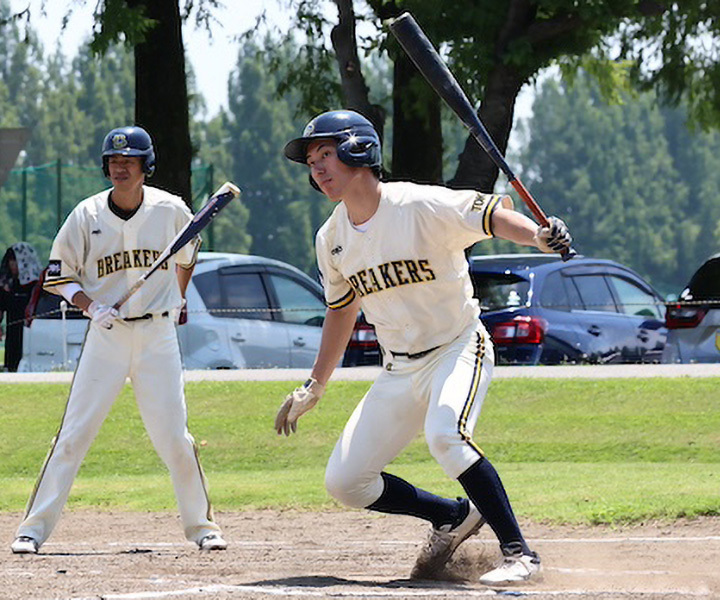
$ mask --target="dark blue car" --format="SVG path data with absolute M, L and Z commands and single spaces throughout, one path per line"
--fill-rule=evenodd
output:
M 661 296 L 634 271 L 614 261 L 581 257 L 565 262 L 554 255 L 521 254 L 470 257 L 470 270 L 476 296 L 481 301 L 482 319 L 493 339 L 499 364 L 615 363 L 660 362 L 667 335 L 664 319 L 664 302 Z

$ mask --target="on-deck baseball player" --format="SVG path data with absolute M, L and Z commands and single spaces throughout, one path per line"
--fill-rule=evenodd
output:
M 352 414 L 330 458 L 324 482 L 331 495 L 348 506 L 423 518 L 432 524 L 430 535 L 414 566 L 414 577 L 443 566 L 461 542 L 487 522 L 499 539 L 504 563 L 480 577 L 483 584 L 497 585 L 528 580 L 540 573 L 540 559 L 524 540 L 499 475 L 471 437 L 495 366 L 493 345 L 480 320 L 464 252 L 472 243 L 496 236 L 553 253 L 570 246 L 571 238 L 563 222 L 553 216 L 545 229 L 511 208 L 509 197 L 402 182 L 380 182 L 381 143 L 371 123 L 356 112 L 342 110 L 323 113 L 309 122 L 301 136 L 285 145 L 285 157 L 309 166 L 311 184 L 338 205 L 316 235 L 316 251 L 328 307 L 317 357 L 309 380 L 286 397 L 274 422 L 278 434 L 295 432 L 297 419 L 317 403 L 350 338 L 359 307 L 374 326 L 384 354 L 384 369 Z M 430 451 L 449 476 L 459 481 L 470 500 L 437 497 L 383 470 L 423 427 Z
M 155 155 L 150 135 L 140 127 L 131 126 L 110 130 L 102 145 L 103 170 L 113 187 L 82 201 L 70 214 L 54 239 L 44 287 L 84 310 L 91 320 L 73 380 L 64 416 L 11 547 L 13 553 L 34 554 L 49 537 L 60 516 L 79 466 L 127 378 L 131 380 L 143 423 L 156 450 L 169 469 L 186 537 L 204 550 L 219 550 L 227 548 L 218 525 L 214 522 L 203 471 L 199 463 L 194 440 L 188 430 L 181 361 L 175 324 L 192 273 L 200 242 L 198 238 L 184 247 L 160 269 L 118 310 L 111 307 L 153 262 L 193 216 L 181 198 L 143 184 L 155 169 Z

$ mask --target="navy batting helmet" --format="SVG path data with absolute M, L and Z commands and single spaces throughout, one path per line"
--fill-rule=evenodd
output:
M 143 158 L 143 171 L 149 178 L 155 172 L 155 155 L 151 137 L 143 128 L 136 126 L 126 126 L 111 130 L 106 136 L 102 145 L 102 153 L 103 173 L 109 178 L 108 160 L 111 155 L 136 156 Z
M 379 170 L 382 163 L 382 156 L 380 139 L 371 122 L 357 112 L 346 110 L 337 110 L 323 113 L 310 121 L 304 129 L 302 136 L 289 142 L 284 149 L 285 156 L 291 160 L 304 164 L 307 162 L 306 156 L 309 143 L 317 139 L 329 138 L 337 141 L 337 155 L 342 162 L 351 167 L 368 167 Z

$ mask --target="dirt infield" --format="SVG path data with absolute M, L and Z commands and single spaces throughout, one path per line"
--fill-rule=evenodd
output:
M 21 515 L 0 514 L 1 538 L 0 598 L 10 600 L 83 599 L 130 600 L 165 598 L 177 600 L 295 598 L 387 598 L 391 599 L 521 597 L 543 600 L 551 598 L 677 600 L 691 598 L 720 598 L 720 517 L 620 528 L 594 527 L 550 527 L 524 522 L 526 534 L 543 558 L 544 577 L 541 583 L 495 591 L 472 581 L 498 557 L 493 535 L 486 530 L 460 548 L 442 581 L 412 581 L 407 578 L 426 531 L 426 525 L 406 517 L 375 515 L 360 511 L 318 513 L 261 511 L 217 514 L 230 545 L 226 552 L 201 553 L 182 537 L 178 518 L 170 514 L 66 512 L 55 533 L 37 556 L 14 556 L 8 548 Z

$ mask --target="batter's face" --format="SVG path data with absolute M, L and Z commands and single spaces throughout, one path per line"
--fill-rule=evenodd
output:
M 348 166 L 339 159 L 337 153 L 337 142 L 332 139 L 321 139 L 310 143 L 307 148 L 307 163 L 310 168 L 312 178 L 322 191 L 331 201 L 338 202 L 342 200 L 343 193 L 357 176 L 360 169 Z
M 145 175 L 142 166 L 142 157 L 132 156 L 113 155 L 109 157 L 108 164 L 109 175 L 114 188 L 120 191 L 127 191 L 143 185 Z

